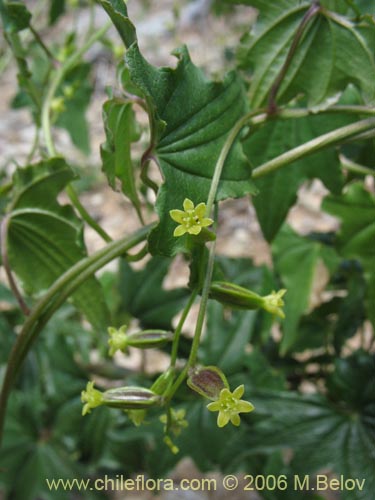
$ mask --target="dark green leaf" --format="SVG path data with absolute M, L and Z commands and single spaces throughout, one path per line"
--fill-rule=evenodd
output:
M 258 390 L 262 389 L 271 390 L 279 390 L 281 391 L 286 389 L 286 379 L 282 372 L 271 366 L 267 359 L 257 347 L 252 352 L 246 355 L 245 360 L 245 364 L 249 371 L 249 379 L 252 389 Z
M 284 169 L 278 170 L 257 180 L 256 184 L 260 192 L 260 196 L 254 197 L 253 201 L 263 233 L 268 241 L 272 241 L 280 228 L 290 208 L 296 201 L 298 188 L 307 179 L 319 178 L 331 192 L 339 195 L 343 181 L 340 163 L 337 152 L 332 149 L 321 152 L 290 164 Z M 249 159 L 255 167 L 322 134 L 344 125 L 350 124 L 353 118 L 346 116 L 312 116 L 295 120 L 276 120 L 267 124 L 248 138 L 244 145 L 244 149 Z
M 76 66 L 67 73 L 57 95 L 64 97 L 64 111 L 57 117 L 56 125 L 62 127 L 67 130 L 74 145 L 86 154 L 90 153 L 89 133 L 88 124 L 85 115 L 88 106 L 90 102 L 91 96 L 93 89 L 90 83 L 90 79 L 91 65 L 83 63 Z
M 10 1 L 0 0 L 0 13 L 3 23 L 4 31 L 8 33 L 15 33 L 24 29 L 28 27 L 31 19 L 31 14 L 23 3 L 16 1 Z
M 365 479 L 362 492 L 359 488 L 349 492 L 343 492 L 345 499 L 360 500 L 368 500 L 375 486 L 375 478 L 373 472 L 375 464 L 375 440 L 373 423 L 375 416 L 375 408 L 374 404 L 358 412 L 349 413 L 331 404 L 320 395 L 303 396 L 290 392 L 268 393 L 264 392 L 251 396 L 259 418 L 252 432 L 243 440 L 243 455 L 252 455 L 260 452 L 267 453 L 283 448 L 291 448 L 295 454 L 291 464 L 297 474 L 306 474 L 329 468 L 347 478 Z
M 22 281 L 28 293 L 37 293 L 47 288 L 60 276 L 78 261 L 86 256 L 86 252 L 82 239 L 82 224 L 69 205 L 62 206 L 57 203 L 56 198 L 58 194 L 74 177 L 73 173 L 64 160 L 56 158 L 17 170 L 14 179 L 15 187 L 8 232 L 8 254 L 10 263 L 13 270 Z M 97 328 L 104 328 L 108 323 L 108 313 L 101 287 L 95 278 L 90 278 L 73 294 L 73 299 L 78 308 L 82 310 L 92 324 Z
M 65 10 L 65 6 L 66 0 L 51 0 L 50 2 L 49 17 L 49 22 L 51 25 L 55 23 L 62 14 L 64 14 Z
M 243 365 L 245 356 L 245 347 L 249 343 L 257 315 L 256 311 L 237 312 L 232 314 L 230 320 L 225 319 L 222 305 L 213 301 L 208 304 L 207 331 L 202 344 L 202 352 L 201 361 L 206 365 L 214 364 L 224 371 L 226 375 L 239 371 Z
M 302 93 L 307 96 L 309 107 L 321 107 L 338 98 L 340 92 L 344 91 L 349 82 L 355 84 L 362 92 L 365 98 L 371 102 L 375 97 L 375 91 L 373 83 L 375 76 L 374 47 L 368 45 L 368 37 L 362 37 L 361 28 L 348 19 L 337 14 L 322 10 L 308 24 L 281 84 L 278 94 L 278 103 L 287 102 Z M 294 0 L 286 0 L 270 3 L 263 0 L 245 0 L 234 3 L 243 3 L 260 9 L 260 17 L 252 33 L 246 37 L 239 54 L 240 65 L 244 68 L 253 70 L 249 94 L 251 105 L 256 108 L 266 104 L 272 86 L 284 63 L 298 28 L 311 3 Z M 370 22 L 369 29 L 375 29 Z
M 368 315 L 374 326 L 375 324 L 375 318 L 373 300 L 375 293 L 375 247 L 374 243 L 375 239 L 375 198 L 370 192 L 366 191 L 360 182 L 349 185 L 347 191 L 341 196 L 329 196 L 324 199 L 322 209 L 339 218 L 342 222 L 337 241 L 337 246 L 340 253 L 345 257 L 352 259 L 358 259 L 365 270 L 365 278 L 368 285 L 368 290 L 366 300 Z
M 134 26 L 131 22 L 128 17 L 127 8 L 125 2 L 122 0 L 98 0 L 107 13 L 111 19 L 117 30 L 126 47 L 130 47 L 132 43 L 136 41 L 136 34 Z
M 119 307 L 120 311 L 126 311 L 140 320 L 141 328 L 155 328 L 167 330 L 171 329 L 171 321 L 176 314 L 181 310 L 188 295 L 188 290 L 181 288 L 170 290 L 163 289 L 162 284 L 171 262 L 169 258 L 155 257 L 149 261 L 144 269 L 140 271 L 134 271 L 127 262 L 122 262 L 119 287 L 122 300 Z
M 160 189 L 156 206 L 160 219 L 160 225 L 150 234 L 150 252 L 171 255 L 183 249 L 186 236 L 179 238 L 172 237 L 176 224 L 169 215 L 170 209 L 181 209 L 185 198 L 191 199 L 195 205 L 207 200 L 215 165 L 227 136 L 230 130 L 246 110 L 246 102 L 242 83 L 234 73 L 228 74 L 223 83 L 208 81 L 200 70 L 193 65 L 185 47 L 175 53 L 179 61 L 176 69 L 164 68 L 158 69 L 147 63 L 140 53 L 138 48 L 135 44 L 127 52 L 126 58 L 132 80 L 143 92 L 151 110 L 152 132 L 152 146 L 155 150 L 165 182 Z M 250 177 L 250 168 L 240 145 L 237 141 L 232 148 L 224 167 L 217 195 L 217 200 L 241 196 L 254 190 Z
M 291 228 L 285 226 L 273 243 L 273 251 L 276 271 L 280 274 L 283 286 L 287 289 L 284 311 L 286 316 L 282 323 L 283 331 L 283 338 L 281 344 L 281 352 L 284 354 L 290 350 L 298 340 L 298 327 L 299 321 L 303 313 L 307 311 L 315 275 L 319 261 L 327 261 L 329 265 L 336 260 L 333 249 L 311 239 L 297 235 Z
M 134 112 L 131 103 L 126 103 L 113 99 L 104 103 L 103 110 L 103 117 L 107 141 L 101 147 L 101 156 L 103 163 L 103 169 L 112 188 L 115 188 L 116 182 L 116 178 L 120 180 L 123 193 L 130 199 L 138 214 L 141 215 L 140 208 L 140 203 L 136 187 L 135 178 L 134 167 L 131 156 L 131 147 L 132 143 L 138 140 L 140 136 Z

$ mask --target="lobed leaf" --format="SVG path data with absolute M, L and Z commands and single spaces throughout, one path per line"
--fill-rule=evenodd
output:
M 159 191 L 156 206 L 161 221 L 150 236 L 150 251 L 155 254 L 173 255 L 184 248 L 184 238 L 173 238 L 173 231 L 176 225 L 169 216 L 169 210 L 181 208 L 185 198 L 191 199 L 195 205 L 207 200 L 213 174 L 218 157 L 230 130 L 246 110 L 246 102 L 242 82 L 235 73 L 228 74 L 223 82 L 208 81 L 200 70 L 191 61 L 186 48 L 175 51 L 178 61 L 176 69 L 166 68 L 157 69 L 149 64 L 142 56 L 136 44 L 127 51 L 126 60 L 132 80 L 142 91 L 149 106 L 152 135 L 151 140 L 151 149 L 155 152 L 165 181 Z M 230 197 L 242 196 L 255 190 L 250 178 L 250 167 L 238 141 L 233 145 L 224 167 L 216 199 L 220 200 Z

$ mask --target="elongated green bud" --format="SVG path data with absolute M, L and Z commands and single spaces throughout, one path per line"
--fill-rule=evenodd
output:
M 119 350 L 126 353 L 128 346 L 144 349 L 159 347 L 163 345 L 167 342 L 173 340 L 173 333 L 165 330 L 145 330 L 132 333 L 126 333 L 127 328 L 126 324 L 118 329 L 111 327 L 108 328 L 108 332 L 110 337 L 108 341 L 109 347 L 109 353 L 112 357 L 118 349 Z
M 127 335 L 127 345 L 130 346 L 142 349 L 152 348 L 159 347 L 170 341 L 172 341 L 174 336 L 172 332 L 167 331 L 163 330 L 145 330 L 137 332 L 131 333 Z
M 171 386 L 173 382 L 174 378 L 174 370 L 173 368 L 169 368 L 166 372 L 162 373 L 155 381 L 152 386 L 151 389 L 155 394 L 161 395 L 165 394 Z
M 104 392 L 102 392 L 94 388 L 94 382 L 88 382 L 86 389 L 81 394 L 81 399 L 84 404 L 82 412 L 82 415 L 89 413 L 92 409 L 103 405 L 111 407 L 118 408 L 125 410 L 146 409 L 161 404 L 162 398 L 154 392 L 152 390 L 140 387 L 131 387 L 133 386 L 110 389 Z
M 282 299 L 287 290 L 282 289 L 277 292 L 273 292 L 266 296 L 262 296 L 252 291 L 232 283 L 222 282 L 216 281 L 218 282 L 212 282 L 210 289 L 210 297 L 224 304 L 233 308 L 251 310 L 261 308 L 274 315 L 284 319 L 285 315 L 282 309 L 284 302 Z
M 153 392 L 152 390 L 140 387 L 134 387 L 130 386 L 128 387 L 121 387 L 107 390 L 102 394 L 103 398 L 103 404 L 107 406 L 126 410 L 127 409 L 146 409 L 157 405 L 161 403 L 161 397 Z
M 210 297 L 226 305 L 240 309 L 257 309 L 263 306 L 263 298 L 258 294 L 238 285 L 231 283 L 218 281 L 216 282 L 212 282 L 210 289 Z

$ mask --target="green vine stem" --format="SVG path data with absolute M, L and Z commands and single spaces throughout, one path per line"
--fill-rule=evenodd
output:
M 299 159 L 307 156 L 329 146 L 332 146 L 344 142 L 348 139 L 361 133 L 375 128 L 375 118 L 368 118 L 340 128 L 317 137 L 272 159 L 257 167 L 253 171 L 253 178 L 256 179 L 273 172 Z
M 187 303 L 186 304 L 174 333 L 174 337 L 172 346 L 171 355 L 171 361 L 170 363 L 171 367 L 175 367 L 177 359 L 178 351 L 178 346 L 181 332 L 186 319 L 195 300 L 198 293 L 198 291 L 196 288 L 191 294 Z
M 289 68 L 299 44 L 300 41 L 308 25 L 313 18 L 320 12 L 321 8 L 319 2 L 314 1 L 310 7 L 305 14 L 296 32 L 286 58 L 284 63 L 271 88 L 269 96 L 268 107 L 268 114 L 274 114 L 277 110 L 277 104 L 276 100 L 277 94 Z
M 66 73 L 68 71 L 77 64 L 84 53 L 97 41 L 105 34 L 112 25 L 112 22 L 108 22 L 87 40 L 80 49 L 79 49 L 66 60 L 56 72 L 49 85 L 42 105 L 41 116 L 41 122 L 47 150 L 50 156 L 58 156 L 52 136 L 51 123 L 51 104 L 56 92 Z M 90 226 L 108 243 L 113 240 L 103 229 L 90 215 L 82 205 L 72 185 L 69 185 L 66 190 L 69 197 L 72 203 L 85 222 Z
M 0 396 L 0 444 L 3 431 L 7 402 L 10 392 L 23 361 L 40 331 L 42 330 L 52 315 L 81 284 L 98 270 L 109 262 L 118 257 L 145 240 L 149 232 L 155 225 L 149 225 L 142 228 L 132 235 L 111 243 L 91 256 L 81 260 L 62 275 L 50 288 L 34 307 L 26 321 L 11 351 Z
M 345 156 L 341 154 L 340 153 L 339 158 L 342 166 L 347 170 L 351 172 L 366 176 L 366 175 L 370 175 L 374 177 L 375 177 L 375 169 L 372 169 L 368 167 L 361 165 L 351 160 Z

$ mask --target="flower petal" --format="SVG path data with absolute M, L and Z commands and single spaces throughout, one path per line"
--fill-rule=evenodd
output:
M 244 393 L 244 384 L 242 384 L 236 388 L 233 393 L 233 397 L 240 400 Z
M 185 211 L 192 210 L 194 210 L 194 204 L 190 199 L 186 198 L 185 199 L 183 203 L 183 207 Z
M 225 388 L 221 390 L 219 398 L 220 400 L 233 397 L 232 396 L 232 394 L 229 389 Z
M 236 410 L 239 413 L 248 413 L 254 410 L 255 407 L 250 402 L 241 400 L 238 404 Z
M 219 411 L 220 409 L 220 403 L 219 401 L 215 401 L 213 402 L 212 402 L 207 405 L 207 409 L 210 411 Z
M 202 227 L 207 227 L 213 224 L 213 220 L 209 218 L 203 218 L 200 222 Z
M 186 215 L 184 211 L 176 209 L 172 210 L 171 209 L 169 213 L 171 218 L 175 221 L 179 223 L 183 223 L 183 219 Z
M 222 412 L 222 411 L 218 413 L 217 424 L 219 428 L 223 427 L 229 423 L 230 417 L 226 412 Z
M 189 227 L 187 231 L 189 232 L 189 234 L 197 235 L 198 234 L 201 232 L 202 227 L 197 225 L 196 225 Z
M 180 225 L 176 227 L 174 231 L 173 236 L 178 237 L 184 235 L 187 231 L 186 227 L 182 225 Z
M 201 219 L 204 218 L 204 217 L 206 213 L 206 204 L 202 202 L 195 207 L 195 212 L 197 216 Z
M 241 422 L 239 415 L 237 414 L 232 414 L 230 419 L 232 424 L 236 426 L 239 426 L 240 424 L 240 420 Z

